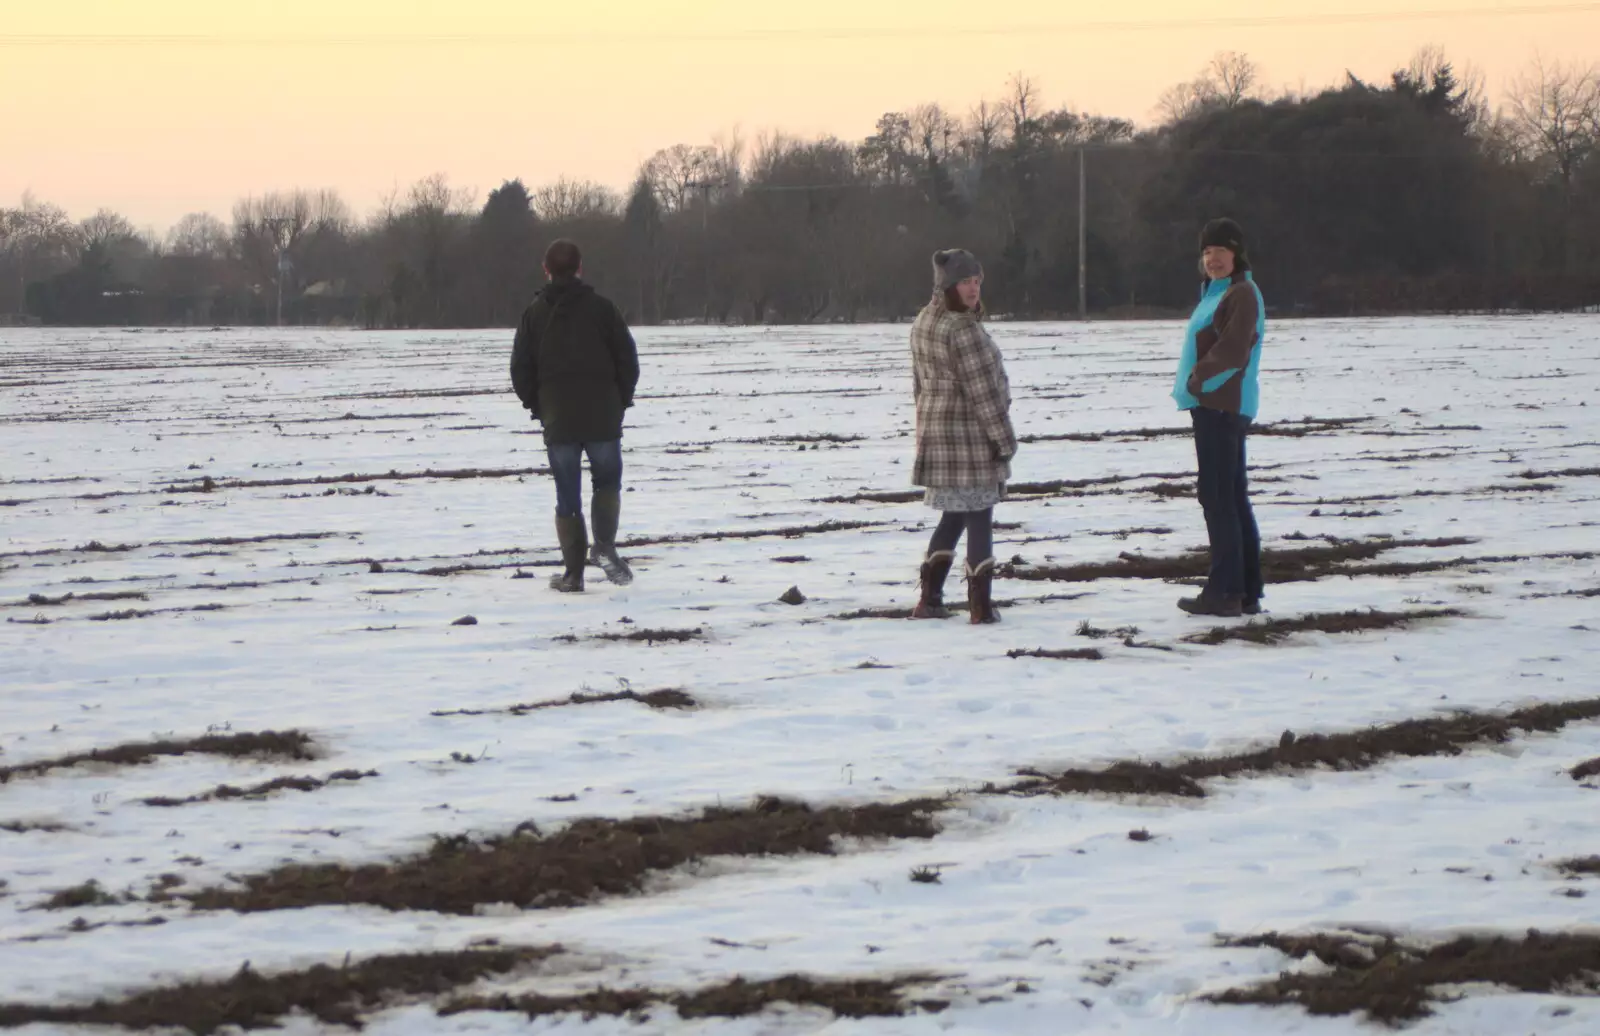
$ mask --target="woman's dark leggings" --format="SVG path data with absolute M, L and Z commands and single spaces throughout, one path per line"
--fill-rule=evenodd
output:
M 980 511 L 961 512 L 947 511 L 942 513 L 942 517 L 933 534 L 929 546 L 929 553 L 954 550 L 963 532 L 967 532 L 967 561 L 970 568 L 993 556 L 993 507 Z

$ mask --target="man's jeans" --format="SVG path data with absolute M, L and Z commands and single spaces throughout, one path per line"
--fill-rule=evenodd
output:
M 1262 597 L 1263 588 L 1260 560 L 1260 537 L 1249 498 L 1245 443 L 1251 419 L 1230 412 L 1198 407 L 1191 409 L 1198 470 L 1198 497 L 1203 510 L 1210 543 L 1211 567 L 1204 594 L 1210 598 L 1237 596 L 1246 601 Z
M 600 442 L 551 444 L 547 446 L 549 465 L 556 484 L 558 518 L 583 515 L 581 476 L 582 457 L 586 452 L 589 461 L 593 492 L 607 490 L 620 491 L 623 469 L 620 439 Z

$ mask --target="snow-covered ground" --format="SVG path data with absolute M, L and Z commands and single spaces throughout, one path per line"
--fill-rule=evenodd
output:
M 577 908 L 462 917 L 338 907 L 239 915 L 140 903 L 63 912 L 32 909 L 52 892 L 87 881 L 140 893 L 171 871 L 196 888 L 293 861 L 384 861 L 424 848 L 433 835 L 506 833 L 521 822 L 678 813 L 774 792 L 814 803 L 888 801 L 1006 782 L 1017 769 L 1180 758 L 1468 707 L 1499 708 L 1600 694 L 1600 597 L 1560 595 L 1600 587 L 1596 560 L 1530 559 L 1407 576 L 1328 579 L 1269 587 L 1272 614 L 1450 605 L 1469 616 L 1364 636 L 1301 635 L 1279 646 L 1182 644 L 1201 624 L 1172 606 L 1189 589 L 1155 580 L 996 583 L 1001 626 L 829 618 L 858 609 L 910 604 L 931 515 L 920 503 L 826 503 L 825 498 L 909 489 L 912 418 L 904 327 L 640 331 L 643 376 L 625 440 L 624 536 L 659 541 L 629 549 L 638 581 L 570 597 L 549 592 L 554 493 L 537 433 L 508 390 L 509 336 L 486 333 L 0 331 L 0 758 L 6 766 L 155 737 L 300 727 L 324 747 L 320 761 L 269 763 L 192 755 L 134 767 L 77 767 L 0 784 L 0 824 L 65 827 L 0 834 L 0 1002 L 74 1002 L 252 967 L 261 973 L 386 952 L 460 947 L 477 938 L 569 947 L 584 967 L 498 987 L 561 989 L 634 982 L 689 989 L 735 976 L 949 974 L 947 1012 L 858 1022 L 805 1011 L 733 1021 L 436 1016 L 420 1005 L 377 1014 L 369 1032 L 701 1032 L 1337 1034 L 1369 1029 L 1367 1021 L 1204 1004 L 1195 997 L 1290 967 L 1276 951 L 1217 949 L 1215 935 L 1370 923 L 1423 934 L 1600 927 L 1600 887 L 1577 899 L 1549 861 L 1600 853 L 1600 800 L 1565 771 L 1600 754 L 1600 725 L 1584 724 L 1459 756 L 1393 762 L 1372 770 L 1221 781 L 1203 802 L 965 796 L 936 839 L 856 847 L 836 857 L 722 860 L 633 896 Z M 1397 549 L 1385 561 L 1600 550 L 1600 477 L 1519 474 L 1600 466 L 1600 318 L 1278 322 L 1269 332 L 1261 419 L 1371 418 L 1323 433 L 1251 440 L 1258 515 L 1269 547 L 1292 536 L 1474 537 L 1471 546 Z M 1110 560 L 1124 551 L 1174 555 L 1205 540 L 1197 504 L 1145 491 L 1193 468 L 1191 441 L 1173 436 L 1039 441 L 1021 447 L 1016 482 L 1142 475 L 1105 494 L 1007 501 L 996 553 L 1033 564 Z M 1167 396 L 1180 329 L 1172 324 L 997 325 L 1021 436 L 1183 427 Z M 1421 1034 L 1600 1032 L 1600 1002 L 1480 990 L 1414 1027 Z M 318 790 L 157 810 L 139 800 L 351 768 L 380 774 Z M 626 702 L 503 714 L 434 716 L 617 689 L 684 688 L 702 707 L 663 712 Z M 807 535 L 658 542 L 665 537 L 811 526 L 830 521 L 876 524 Z M 705 640 L 662 644 L 595 642 L 589 634 L 700 627 Z M 1158 652 L 1075 635 L 1083 620 L 1178 649 Z M 1101 662 L 1007 658 L 1011 648 L 1105 649 Z M 132 591 L 146 599 L 29 604 L 28 597 Z M 161 927 L 67 927 L 158 915 Z M 923 864 L 941 868 L 936 885 L 907 880 Z M 807 603 L 776 602 L 794 584 Z

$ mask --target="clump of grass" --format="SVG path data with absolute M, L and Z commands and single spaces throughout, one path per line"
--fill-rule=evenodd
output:
M 77 909 L 87 907 L 117 905 L 121 900 L 106 891 L 96 880 L 91 879 L 81 884 L 57 891 L 39 905 L 41 909 L 50 910 Z

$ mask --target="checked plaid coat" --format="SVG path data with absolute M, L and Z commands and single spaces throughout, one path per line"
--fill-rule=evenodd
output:
M 910 341 L 916 414 L 916 457 L 911 483 L 930 488 L 993 487 L 1009 479 L 1009 459 L 1015 454 L 1017 445 L 1009 416 L 1010 392 L 1000 353 L 975 314 L 949 310 L 942 293 L 937 293 L 912 324 Z

